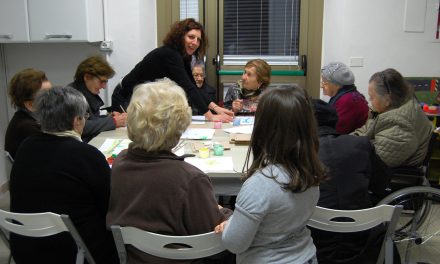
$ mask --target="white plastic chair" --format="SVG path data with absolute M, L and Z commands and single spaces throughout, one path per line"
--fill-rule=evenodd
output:
M 127 244 L 131 245 L 140 250 L 148 254 L 167 259 L 194 259 L 207 257 L 221 252 L 225 250 L 221 239 L 221 235 L 213 232 L 188 236 L 175 236 L 163 235 L 142 230 L 135 227 L 121 227 L 117 225 L 111 226 L 111 227 L 121 264 L 127 263 L 127 254 L 125 246 Z M 174 248 L 166 247 L 177 243 L 178 248 Z
M 325 208 L 317 206 L 312 216 L 307 225 L 317 229 L 333 232 L 346 233 L 357 232 L 367 230 L 384 223 L 388 223 L 387 229 L 379 256 L 377 262 L 382 264 L 385 258 L 385 264 L 393 264 L 393 244 L 392 237 L 398 220 L 402 210 L 402 206 L 381 205 L 375 207 L 359 210 L 338 210 Z
M 68 215 L 60 215 L 48 212 L 46 213 L 32 213 L 28 214 L 7 212 L 8 211 L 0 210 L 0 226 L 12 233 L 30 237 L 44 237 L 54 235 L 63 232 L 69 232 L 76 244 L 78 248 L 76 264 L 84 263 L 84 258 L 86 258 L 89 264 L 95 264 L 95 262 Z

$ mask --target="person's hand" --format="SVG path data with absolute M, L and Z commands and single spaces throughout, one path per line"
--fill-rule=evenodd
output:
M 233 116 L 229 116 L 231 115 L 220 113 L 222 114 L 212 115 L 212 117 L 210 121 L 217 122 L 221 122 L 225 123 L 232 122 L 233 120 Z
M 241 99 L 237 99 L 232 102 L 232 110 L 235 114 L 236 113 L 242 110 L 243 106 L 243 100 Z
M 233 117 L 234 116 L 234 112 L 225 108 L 218 106 L 217 105 L 214 109 L 215 112 L 219 114 L 223 114 L 228 115 Z
M 224 230 L 228 221 L 226 220 L 215 227 L 214 232 L 218 234 L 222 233 Z
M 114 122 L 115 122 L 116 128 L 121 127 L 122 127 L 126 126 L 127 118 L 127 113 L 124 113 L 114 112 L 112 113 Z
M 226 123 L 228 122 L 232 122 L 233 118 L 234 117 L 227 114 L 222 114 L 224 113 L 218 114 L 216 115 L 211 113 L 211 111 L 209 111 L 204 114 L 204 115 L 207 121 L 220 122 Z M 219 108 L 218 106 L 217 108 Z

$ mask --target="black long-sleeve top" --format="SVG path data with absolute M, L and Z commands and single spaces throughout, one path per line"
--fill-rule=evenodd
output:
M 205 113 L 209 110 L 208 106 L 210 102 L 206 103 L 200 92 L 199 92 L 192 76 L 190 65 L 190 58 L 184 58 L 180 52 L 167 46 L 163 46 L 153 50 L 149 53 L 125 76 L 121 82 L 122 88 L 121 95 L 128 99 L 133 92 L 134 87 L 138 84 L 166 77 L 172 80 L 185 90 L 186 94 L 191 105 L 198 109 L 201 113 Z

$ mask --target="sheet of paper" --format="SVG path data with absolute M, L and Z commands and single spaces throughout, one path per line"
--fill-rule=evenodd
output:
M 116 146 L 123 140 L 121 139 L 114 139 L 106 138 L 104 142 L 99 148 L 100 151 L 104 153 L 111 153 Z
M 202 159 L 203 158 L 193 157 L 187 157 L 189 158 L 185 158 L 185 161 L 200 169 L 202 171 L 206 173 L 211 172 L 233 172 L 233 164 L 232 157 L 213 157 Z
M 252 134 L 253 126 L 251 125 L 246 125 L 244 126 L 236 126 L 231 128 L 225 129 L 224 130 L 225 132 L 230 133 L 248 134 Z
M 192 116 L 192 120 L 191 124 L 205 124 L 206 122 L 205 116 Z
M 215 129 L 199 128 L 189 128 L 182 134 L 181 139 L 212 139 L 215 132 Z
M 132 141 L 128 139 L 124 139 L 113 149 L 112 154 L 114 154 L 118 155 L 122 150 L 127 149 L 129 145 Z
M 240 120 L 239 121 L 240 125 L 253 125 L 254 123 L 255 117 L 253 116 L 249 116 L 247 117 L 235 117 Z
M 114 154 L 118 155 L 121 151 L 128 148 L 129 143 L 131 143 L 131 140 L 127 139 L 114 139 L 106 138 L 104 142 L 99 149 L 104 155 L 105 157 L 109 157 L 113 155 Z

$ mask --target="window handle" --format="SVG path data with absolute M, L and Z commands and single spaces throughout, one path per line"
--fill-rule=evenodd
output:
M 307 76 L 307 55 L 301 55 L 301 67 L 304 72 L 304 76 Z
M 215 65 L 216 65 L 216 71 L 219 71 L 220 69 L 220 65 L 221 59 L 219 54 L 218 53 L 214 59 L 213 57 L 212 64 Z

